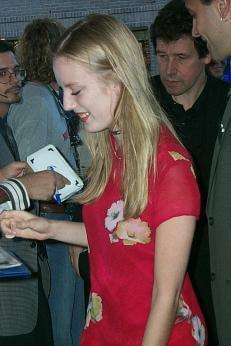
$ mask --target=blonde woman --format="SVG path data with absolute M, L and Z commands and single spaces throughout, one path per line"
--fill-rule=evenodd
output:
M 53 66 L 56 78 L 64 93 L 64 106 L 66 110 L 73 110 L 80 118 L 88 135 L 88 142 L 93 158 L 86 189 L 75 199 L 84 204 L 83 211 L 84 223 L 73 223 L 53 221 L 35 217 L 27 213 L 17 212 L 6 212 L 1 215 L 1 225 L 4 233 L 12 233 L 20 237 L 43 239 L 50 238 L 89 247 L 91 275 L 91 292 L 85 328 L 80 345 L 105 346 L 111 345 L 120 346 L 205 345 L 205 330 L 203 318 L 187 274 L 186 270 L 196 219 L 199 214 L 199 192 L 189 155 L 179 142 L 151 93 L 142 52 L 133 34 L 121 23 L 111 16 L 103 15 L 92 15 L 82 20 L 68 30 L 62 38 L 55 53 Z

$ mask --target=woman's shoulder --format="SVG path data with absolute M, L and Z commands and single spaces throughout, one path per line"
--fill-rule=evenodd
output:
M 175 156 L 179 156 L 181 155 L 188 159 L 189 160 L 191 160 L 190 154 L 180 141 L 176 135 L 169 129 L 165 126 L 162 126 L 160 129 L 159 139 L 157 151 L 157 155 L 158 157 L 169 156 L 169 153 L 172 159 L 174 159 L 174 157 L 173 153 L 176 153 Z
M 157 150 L 157 158 L 156 160 L 157 170 L 159 174 L 167 171 L 172 167 L 176 165 L 179 161 L 187 163 L 188 166 L 193 166 L 192 158 L 187 150 L 180 141 L 177 137 L 171 130 L 166 127 L 161 127 L 159 136 L 159 140 Z

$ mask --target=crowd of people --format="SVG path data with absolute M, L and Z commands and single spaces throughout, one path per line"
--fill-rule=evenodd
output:
M 159 12 L 150 28 L 150 35 L 157 59 L 159 75 L 149 77 L 140 44 L 127 26 L 112 16 L 101 14 L 88 15 L 69 28 L 56 21 L 46 18 L 34 20 L 26 26 L 16 50 L 7 42 L 0 40 L 0 205 L 1 247 L 11 251 L 30 267 L 32 275 L 22 279 L 0 279 L 0 345 L 5 346 L 77 346 L 166 346 L 192 345 L 228 346 L 231 340 L 230 241 L 229 228 L 231 223 L 229 209 L 231 194 L 229 186 L 231 145 L 230 140 L 230 86 L 209 69 L 216 62 L 222 62 L 230 55 L 231 45 L 229 38 L 231 19 L 231 8 L 229 0 L 170 0 Z M 27 156 L 48 144 L 54 144 L 84 181 L 84 189 L 65 203 L 57 204 L 53 199 L 54 192 L 69 183 L 65 177 L 53 171 L 32 172 L 26 162 Z M 84 272 L 85 286 L 77 271 Z

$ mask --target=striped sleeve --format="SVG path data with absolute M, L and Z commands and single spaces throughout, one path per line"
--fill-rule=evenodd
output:
M 1 205 L 1 209 L 9 210 L 10 209 L 19 210 L 23 210 L 29 208 L 30 204 L 30 200 L 28 194 L 24 185 L 17 179 L 10 179 L 0 183 L 0 187 L 1 191 L 5 192 L 5 193 L 8 197 L 8 201 L 0 204 Z

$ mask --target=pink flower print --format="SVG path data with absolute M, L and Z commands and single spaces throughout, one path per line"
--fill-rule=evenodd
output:
M 179 153 L 175 151 L 170 151 L 168 152 L 175 161 L 180 160 L 190 161 L 190 160 L 184 157 L 184 156 Z M 190 165 L 190 169 L 195 178 L 196 178 L 196 175 L 192 165 Z
M 107 210 L 107 216 L 105 219 L 105 227 L 108 231 L 112 232 L 115 228 L 118 222 L 122 220 L 123 220 L 123 215 L 124 203 L 122 200 L 118 200 L 120 201 L 115 202 L 111 205 L 110 209 Z
M 193 330 L 192 331 L 192 335 L 197 342 L 197 345 L 200 346 L 204 346 L 205 344 L 205 329 L 198 316 L 194 316 L 191 321 L 192 321 Z
M 170 151 L 168 152 L 175 161 L 179 160 L 183 160 L 188 161 L 190 160 L 184 157 L 184 156 L 179 153 L 175 151 Z
M 125 221 L 120 221 L 117 225 L 115 232 L 114 232 L 117 237 L 122 240 L 124 245 L 133 245 L 137 243 L 145 244 L 150 243 L 151 239 L 150 237 L 151 231 L 149 227 L 147 222 L 142 221 L 140 218 L 136 219 L 131 218 Z
M 109 235 L 110 242 L 113 243 L 119 242 L 119 240 L 115 233 L 115 232 L 111 233 Z
M 65 142 L 69 137 L 68 131 L 65 131 L 63 134 L 63 138 Z

